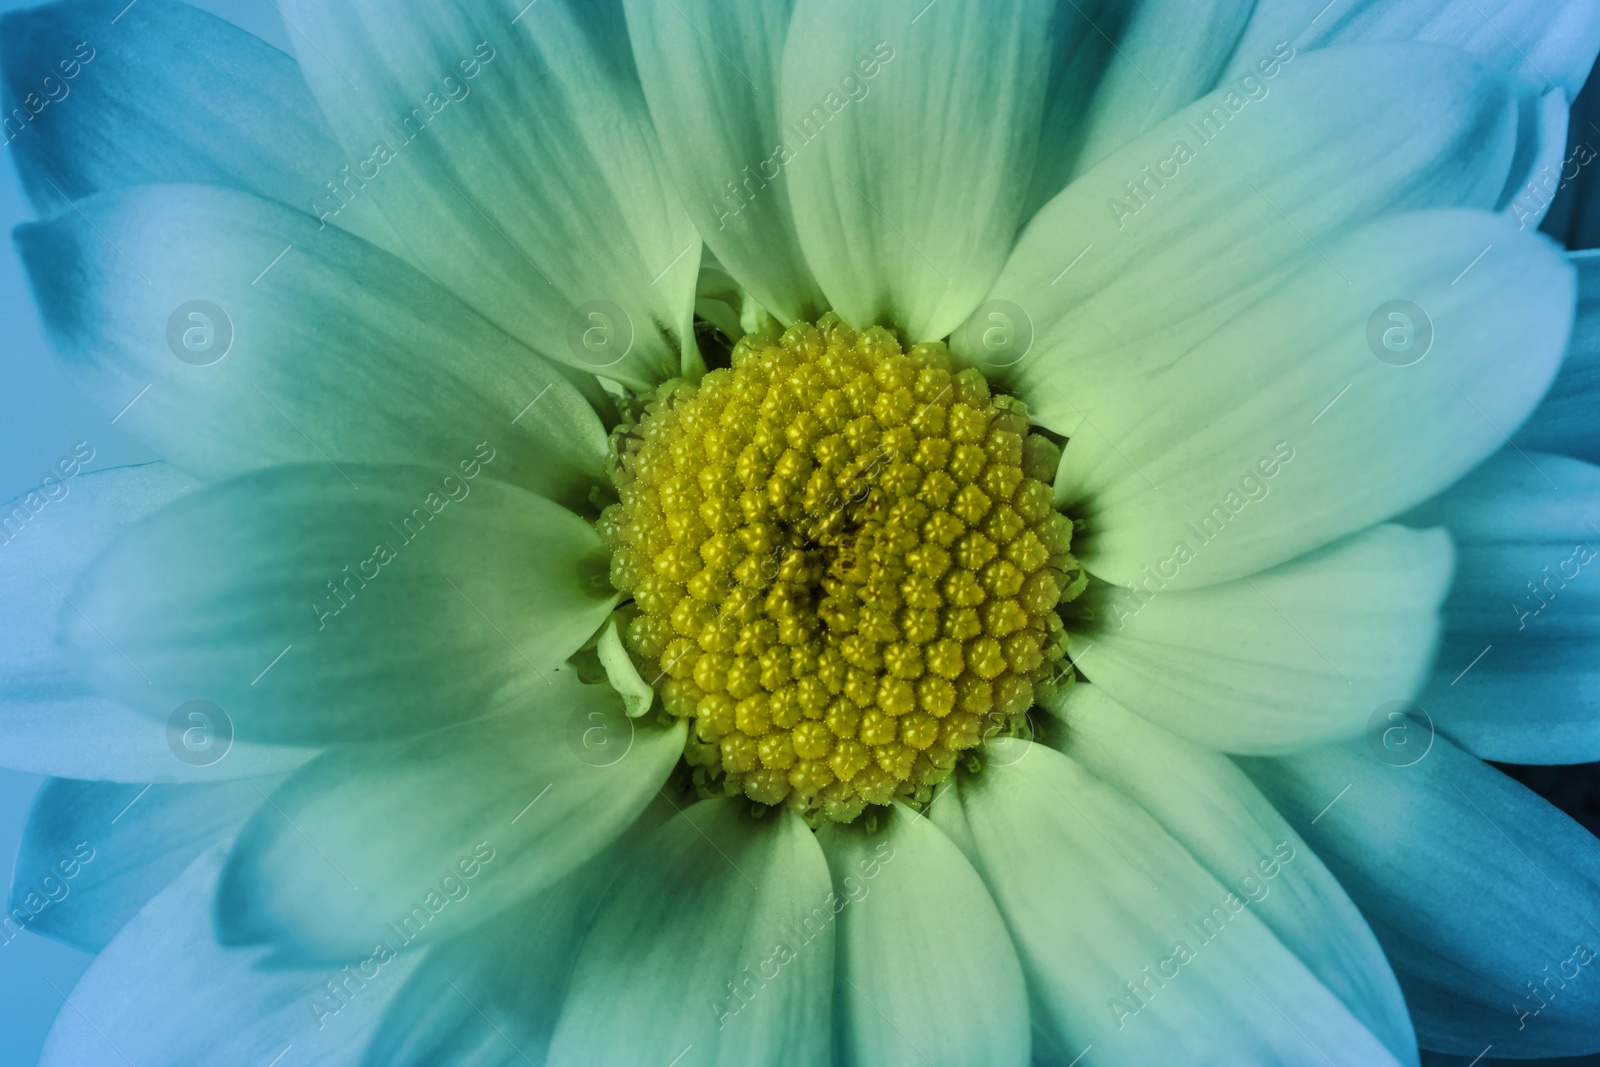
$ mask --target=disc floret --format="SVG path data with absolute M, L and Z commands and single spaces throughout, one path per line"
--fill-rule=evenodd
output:
M 751 334 L 735 345 L 730 368 L 662 387 L 614 434 L 612 471 L 621 499 L 601 520 L 613 550 L 612 581 L 636 602 L 626 642 L 649 665 L 667 713 L 694 720 L 685 756 L 706 792 L 743 793 L 761 805 L 787 804 L 810 817 L 849 822 L 867 806 L 926 797 L 985 736 L 1011 729 L 1042 689 L 1063 676 L 1067 639 L 1055 608 L 1080 592 L 1087 579 L 1069 551 L 1072 525 L 1054 509 L 1050 484 L 1060 449 L 1030 428 L 1024 405 L 993 393 L 977 370 L 955 371 L 942 344 L 919 344 L 907 352 L 881 327 L 858 334 L 831 313 L 815 324 L 797 323 L 777 338 Z

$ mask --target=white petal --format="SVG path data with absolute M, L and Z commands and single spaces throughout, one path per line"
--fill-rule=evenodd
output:
M 1499 207 L 1516 144 L 1518 98 L 1513 86 L 1458 52 L 1415 45 L 1381 45 L 1272 59 L 1272 77 L 1258 77 L 1253 95 L 1229 85 L 1150 129 L 1073 183 L 1031 220 L 978 316 L 952 335 L 952 350 L 1026 399 L 1035 420 L 1070 436 L 1117 382 L 1170 365 L 1262 299 L 1290 273 L 1309 264 L 1332 301 L 1356 268 L 1333 255 L 1329 244 L 1357 225 L 1397 211 L 1443 206 Z M 1032 345 L 997 346 L 983 331 L 997 306 L 1012 305 Z
M 734 5 L 706 0 L 625 0 L 633 51 L 652 118 L 661 136 L 662 156 L 688 211 L 715 257 L 766 308 L 785 324 L 801 319 L 814 320 L 826 304 L 804 258 L 794 220 L 784 153 L 777 147 L 788 138 L 778 100 L 781 62 L 794 0 L 752 0 Z M 872 84 L 854 73 L 855 84 Z
M 198 856 L 216 844 L 230 840 L 282 779 L 175 786 L 90 782 L 57 778 L 47 781 L 34 798 L 13 873 L 10 905 L 13 917 L 29 893 L 51 901 L 26 923 L 27 928 L 91 952 L 100 951 L 147 902 L 185 871 Z
M 179 758 L 165 721 L 157 722 L 97 692 L 61 649 L 63 615 L 73 611 L 66 598 L 89 563 L 128 526 L 200 486 L 198 482 L 162 463 L 81 474 L 81 465 L 95 454 L 85 441 L 72 456 L 63 457 L 37 492 L 26 494 L 0 511 L 0 602 L 7 604 L 0 633 L 0 763 L 33 774 L 134 783 L 191 782 L 270 775 L 294 769 L 315 753 L 313 749 L 265 746 L 237 740 L 220 760 L 192 762 Z
M 960 798 L 976 844 L 977 863 L 1012 933 L 1029 982 L 1038 1059 L 1066 1063 L 1092 1045 L 1094 1063 L 1106 1065 L 1274 1063 L 1375 1065 L 1395 1063 L 1382 1046 L 1270 931 L 1240 895 L 1243 885 L 1216 881 L 1144 811 L 1063 755 L 1037 744 L 1007 767 L 991 763 L 977 780 L 962 783 Z M 1293 853 L 1286 849 L 1257 858 L 1278 868 L 1277 877 L 1292 877 Z
M 1577 283 L 1577 307 L 1569 346 L 1559 372 L 1542 402 L 1513 437 L 1520 446 L 1579 458 L 1600 464 L 1600 428 L 1593 415 L 1600 406 L 1600 250 L 1585 250 L 1568 254 L 1568 261 L 1575 270 Z
M 1174 587 L 1193 587 L 1246 575 L 1378 522 L 1435 494 L 1495 450 L 1533 407 L 1555 373 L 1570 328 L 1571 272 L 1544 237 L 1520 232 L 1503 215 L 1439 210 L 1382 220 L 1325 247 L 1304 268 L 1167 369 L 1109 392 L 1065 450 L 1057 482 L 1057 502 L 1088 523 L 1090 534 L 1072 546 L 1091 574 L 1129 585 L 1187 541 L 1196 556 L 1171 580 Z
M 1379 703 L 1414 695 L 1432 662 L 1439 626 L 1438 609 L 1449 587 L 1453 557 L 1447 534 L 1386 525 L 1254 576 L 1197 590 L 1163 590 L 1158 579 L 1136 591 L 1102 586 L 1088 593 L 1097 617 L 1074 654 L 1080 671 L 1118 702 L 1174 732 L 1211 747 L 1237 752 L 1272 753 L 1358 733 Z
M 128 408 L 120 421 L 190 472 L 212 480 L 269 465 L 296 462 L 411 462 L 455 468 L 484 441 L 504 459 L 488 468 L 491 475 L 581 508 L 601 479 L 606 433 L 591 408 L 555 367 L 501 333 L 404 262 L 336 229 L 322 230 L 303 213 L 233 190 L 190 186 L 153 186 L 102 194 L 49 222 L 22 227 L 16 237 L 51 338 L 71 369 L 110 413 Z
M 957 847 L 927 820 L 900 806 L 877 833 L 828 825 L 817 834 L 828 857 L 836 898 L 845 902 L 838 918 L 835 1025 L 840 1045 L 839 1067 L 993 1064 L 1027 1065 L 1030 1061 L 1029 1017 L 1022 972 L 1008 934 L 986 887 Z
M 781 105 L 787 146 L 794 157 L 787 165 L 796 222 L 806 257 L 833 309 L 858 329 L 876 322 L 900 327 L 914 340 L 940 339 L 971 313 L 998 274 L 1021 220 L 1049 68 L 1046 44 L 1051 5 L 1038 0 L 998 6 L 978 0 L 891 0 L 866 6 L 843 0 L 797 0 L 784 55 Z
M 1142 0 L 1136 4 L 1096 5 L 1086 2 L 1058 6 L 1057 17 L 1062 26 L 1062 38 L 1056 46 L 1056 66 L 1046 107 L 1029 211 L 1047 201 L 1073 179 L 1142 132 L 1212 90 L 1254 6 L 1253 0 Z
M 1050 707 L 1067 725 L 1060 750 L 1144 808 L 1217 879 L 1224 883 L 1246 871 L 1240 885 L 1255 914 L 1403 1063 L 1416 1063 L 1416 1041 L 1399 987 L 1370 928 L 1333 876 L 1237 767 L 1225 757 L 1188 742 L 1132 714 L 1093 685 L 1079 683 L 1066 689 Z M 1257 862 L 1285 843 L 1295 852 L 1291 877 L 1267 878 Z
M 1235 54 L 1229 73 L 1245 71 L 1259 54 L 1268 53 L 1277 41 L 1289 41 L 1304 49 L 1367 41 L 1416 40 L 1463 48 L 1543 90 L 1559 87 L 1571 101 L 1587 79 L 1600 46 L 1600 5 L 1593 0 L 1344 0 L 1333 9 L 1314 14 L 1315 5 L 1298 0 L 1261 0 Z
M 1570 105 L 1560 90 L 1552 90 L 1536 101 L 1530 96 L 1524 98 L 1519 126 L 1519 148 L 1517 161 L 1513 165 L 1510 186 L 1505 195 L 1504 210 L 1517 221 L 1520 229 L 1537 229 L 1553 204 L 1556 194 L 1576 172 L 1568 177 L 1567 172 L 1579 166 L 1579 154 L 1567 158 L 1567 146 Z
M 635 862 L 619 878 L 583 946 L 546 1062 L 553 1066 L 664 1062 L 692 1050 L 695 1064 L 722 1067 L 813 1065 L 827 1062 L 837 899 L 831 890 L 826 861 L 811 831 L 796 814 L 777 808 L 756 822 L 737 801 L 702 800 L 647 837 Z
M 25 190 L 41 215 L 56 214 L 73 202 L 106 190 L 153 183 L 202 183 L 235 188 L 313 213 L 324 182 L 338 180 L 344 157 L 293 59 L 237 26 L 189 4 L 164 1 L 118 11 L 100 10 L 107 5 L 57 3 L 6 14 L 0 33 L 0 61 L 12 99 L 39 101 L 39 113 L 18 130 L 18 111 L 11 112 L 5 130 Z M 393 251 L 400 239 L 372 204 L 359 202 L 335 219 L 335 224 Z M 115 18 L 115 45 L 106 48 L 105 27 Z
M 64 610 L 66 640 L 96 685 L 163 722 L 189 700 L 205 699 L 231 720 L 239 738 L 307 744 L 384 738 L 436 729 L 525 700 L 602 625 L 618 596 L 605 577 L 606 556 L 592 525 L 546 499 L 481 476 L 474 481 L 415 467 L 270 467 L 191 494 L 123 534 L 72 586 L 72 607 Z
M 291 0 L 285 6 L 307 80 L 353 164 L 354 178 L 336 180 L 341 192 L 322 198 L 324 211 L 371 197 L 401 235 L 415 263 L 490 321 L 547 357 L 642 388 L 678 374 L 686 361 L 697 362 L 690 327 L 700 240 L 667 181 L 631 56 L 620 2 L 481 0 L 442 6 L 427 0 Z
M 267 942 L 301 956 L 327 960 L 348 959 L 377 937 L 431 946 L 484 922 L 519 899 L 552 886 L 605 849 L 634 822 L 682 754 L 685 728 L 634 727 L 609 685 L 583 685 L 565 670 L 532 692 L 517 712 L 402 741 L 335 749 L 298 772 L 257 812 L 233 849 L 219 892 L 220 930 L 227 943 Z M 613 732 L 608 750 L 581 744 L 595 730 Z

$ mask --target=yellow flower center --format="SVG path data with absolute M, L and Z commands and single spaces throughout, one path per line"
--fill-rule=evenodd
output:
M 1042 688 L 1063 677 L 1067 641 L 1055 607 L 1079 593 L 1087 580 L 1069 551 L 1071 522 L 1054 510 L 1051 484 L 1060 449 L 1030 429 L 1026 408 L 1011 397 L 993 396 L 977 370 L 952 371 L 943 345 L 924 343 L 907 352 L 881 327 L 858 334 L 830 313 L 815 325 L 795 324 L 778 339 L 750 334 L 733 350 L 732 367 L 661 387 L 613 437 L 613 473 L 621 498 L 601 519 L 613 550 L 612 582 L 635 599 L 627 643 L 645 661 L 669 714 L 694 720 L 685 756 L 703 793 L 743 794 L 763 805 L 787 804 L 813 820 L 845 821 L 897 797 L 923 803 L 954 768 L 958 754 L 1016 726 Z

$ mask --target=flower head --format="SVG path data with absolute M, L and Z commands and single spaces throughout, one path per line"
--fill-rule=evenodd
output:
M 1561 140 L 1561 117 L 1600 46 L 1600 14 L 1576 0 L 1514 26 L 1442 1 L 1289 13 L 1260 5 L 664 0 L 453 5 L 285 2 L 300 62 L 189 7 L 152 0 L 47 6 L 7 25 L 6 78 L 70 52 L 83 81 L 13 148 L 41 218 L 16 233 L 46 328 L 86 390 L 171 462 L 86 478 L 60 551 L 0 557 L 27 604 L 5 733 L 13 763 L 53 772 L 21 870 L 63 842 L 104 796 L 67 778 L 163 783 L 113 841 L 137 856 L 94 903 L 31 909 L 42 930 L 103 951 L 52 1034 L 48 1061 L 90 1062 L 101 1036 L 135 1059 L 265 1061 L 286 1045 L 382 1063 L 936 1063 L 1417 1063 L 1417 1047 L 1573 1053 L 1600 1045 L 1572 934 L 1600 885 L 1600 845 L 1476 757 L 1600 755 L 1592 724 L 1563 711 L 1564 751 L 1428 679 L 1483 631 L 1464 595 L 1513 540 L 1492 516 L 1554 460 L 1499 451 L 1525 420 L 1547 449 L 1577 450 L 1550 400 L 1587 274 L 1529 228 L 1520 186 Z M 1553 962 L 1567 987 L 1541 1027 L 1481 1008 Z M 1424 690 L 1442 728 L 1418 761 L 1390 760 Z M 1573 507 L 1558 488 L 1549 529 L 1570 537 Z M 77 747 L 41 741 L 41 722 L 68 723 Z M 71 51 L 114 24 L 121 47 Z M 177 977 L 135 980 L 157 956 Z M 1501 682 L 1528 661 L 1476 668 Z

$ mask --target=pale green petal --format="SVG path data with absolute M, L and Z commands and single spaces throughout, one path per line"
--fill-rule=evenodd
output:
M 151 186 L 99 195 L 46 223 L 23 226 L 16 237 L 52 341 L 75 374 L 105 409 L 184 469 L 211 480 L 272 464 L 321 461 L 419 463 L 456 467 L 483 441 L 500 453 L 489 474 L 575 506 L 588 506 L 589 490 L 602 481 L 606 433 L 586 401 L 555 367 L 504 335 L 406 263 L 336 229 L 322 229 L 303 213 L 232 190 L 195 186 Z
M 793 215 L 785 154 L 777 147 L 789 140 L 778 98 L 781 63 L 794 0 L 744 0 L 736 5 L 706 0 L 625 0 L 629 31 L 644 93 L 661 140 L 662 155 L 688 212 L 716 258 L 765 307 L 785 324 L 801 319 L 814 320 L 827 305 L 803 255 Z M 872 84 L 854 71 L 852 84 Z
M 1166 370 L 1109 391 L 1065 450 L 1057 480 L 1057 501 L 1089 528 L 1072 549 L 1093 575 L 1122 585 L 1140 582 L 1146 566 L 1163 571 L 1172 588 L 1200 586 L 1255 573 L 1403 511 L 1450 484 L 1496 449 L 1533 407 L 1553 376 L 1567 340 L 1573 295 L 1572 273 L 1545 237 L 1518 232 L 1508 218 L 1478 212 L 1432 211 L 1378 221 L 1310 256 L 1301 269 Z M 1168 562 L 1185 542 L 1194 558 L 1176 569 Z
M 1027 977 L 1033 1016 L 1036 1060 L 1064 1064 L 1087 1051 L 1097 1065 L 1140 1067 L 1158 1063 L 1338 1065 L 1365 1066 L 1396 1063 L 1382 1045 L 1267 927 L 1245 901 L 1244 870 L 1220 883 L 1138 806 L 1058 752 L 1035 744 L 1007 766 L 991 762 L 978 778 L 961 782 L 960 797 L 976 848 L 976 863 L 1012 933 Z M 1293 877 L 1290 853 L 1273 851 L 1257 861 L 1279 866 L 1277 877 Z
M 986 887 L 956 846 L 926 819 L 904 806 L 897 807 L 877 835 L 829 824 L 818 835 L 829 862 L 836 898 L 844 903 L 838 917 L 835 1000 L 838 1067 L 906 1067 L 974 1064 L 1025 1065 L 1030 1062 L 1029 1016 L 1022 972 L 1007 932 Z
M 892 0 L 866 5 L 843 0 L 797 0 L 783 61 L 781 106 L 794 212 L 806 257 L 834 310 L 858 329 L 876 323 L 897 325 L 915 341 L 942 338 L 971 313 L 999 273 L 1020 220 L 1035 151 L 1050 59 L 1046 48 L 1052 5 L 1039 0 L 997 6 L 982 0 Z
M 1230 752 L 1273 753 L 1358 733 L 1379 703 L 1413 695 L 1427 676 L 1439 632 L 1438 611 L 1451 582 L 1453 555 L 1448 536 L 1441 530 L 1419 531 L 1387 524 L 1252 577 L 1195 590 L 1162 590 L 1158 579 L 1135 590 L 1096 586 L 1086 595 L 1098 618 L 1081 626 L 1073 655 L 1080 671 L 1123 705 L 1191 740 Z
M 617 695 L 607 684 L 583 685 L 568 668 L 529 692 L 513 714 L 463 724 L 418 738 L 333 750 L 294 775 L 251 820 L 233 850 L 219 890 L 219 928 L 228 944 L 267 942 L 298 957 L 335 961 L 353 957 L 378 939 L 398 948 L 433 946 L 494 918 L 515 901 L 553 886 L 614 842 L 643 810 L 682 754 L 686 726 L 663 729 L 632 724 Z M 610 731 L 614 753 L 583 745 L 585 732 Z
M 1328 245 L 1352 227 L 1391 212 L 1441 206 L 1497 207 L 1516 145 L 1518 99 L 1513 86 L 1458 52 L 1413 45 L 1383 45 L 1296 56 L 1257 83 L 1256 99 L 1227 86 L 1159 124 L 1079 178 L 1035 216 L 1024 231 L 980 315 L 951 336 L 953 351 L 1026 399 L 1033 419 L 1065 434 L 1075 433 L 1086 414 L 1095 423 L 1112 387 L 1134 375 L 1167 367 L 1266 296 L 1291 270 L 1311 269 L 1327 300 L 1341 299 L 1358 267 L 1334 256 Z M 1032 341 L 1026 349 L 982 344 L 994 302 L 1013 305 Z
M 639 839 L 669 819 L 676 809 L 660 791 L 620 841 L 559 882 L 525 898 L 490 923 L 429 951 L 395 999 L 363 1061 L 364 1067 L 508 1067 L 542 1062 L 562 1006 L 574 961 L 608 888 Z
M 1416 1064 L 1416 1041 L 1399 987 L 1370 928 L 1333 876 L 1237 767 L 1225 757 L 1188 742 L 1132 714 L 1094 685 L 1077 683 L 1049 704 L 1066 725 L 1061 751 L 1144 808 L 1218 880 L 1225 883 L 1245 872 L 1240 884 L 1256 915 L 1384 1044 L 1399 1062 Z M 1294 854 L 1292 876 L 1268 877 L 1256 864 L 1286 842 Z
M 516 700 L 533 699 L 551 670 L 585 643 L 602 624 L 618 597 L 606 577 L 606 552 L 592 526 L 555 504 L 493 479 L 415 468 L 346 466 L 271 467 L 192 494 L 124 534 L 74 585 L 63 613 L 67 641 L 100 686 L 163 722 L 193 698 L 215 702 L 245 739 L 304 742 L 379 738 L 427 730 L 483 715 Z
M 620 0 L 476 0 L 444 6 L 429 0 L 287 0 L 284 15 L 301 31 L 294 37 L 303 73 L 357 172 L 339 199 L 324 197 L 324 208 L 333 212 L 343 200 L 373 199 L 404 239 L 414 263 L 490 321 L 547 357 L 636 386 L 647 387 L 698 363 L 690 326 L 700 240 L 669 184 L 630 53 Z
M 837 898 L 831 890 L 827 863 L 812 833 L 795 813 L 775 808 L 756 821 L 738 801 L 702 800 L 648 836 L 612 890 L 581 951 L 546 1062 L 553 1066 L 668 1062 L 689 1052 L 701 1067 L 815 1067 L 828 1064 Z

